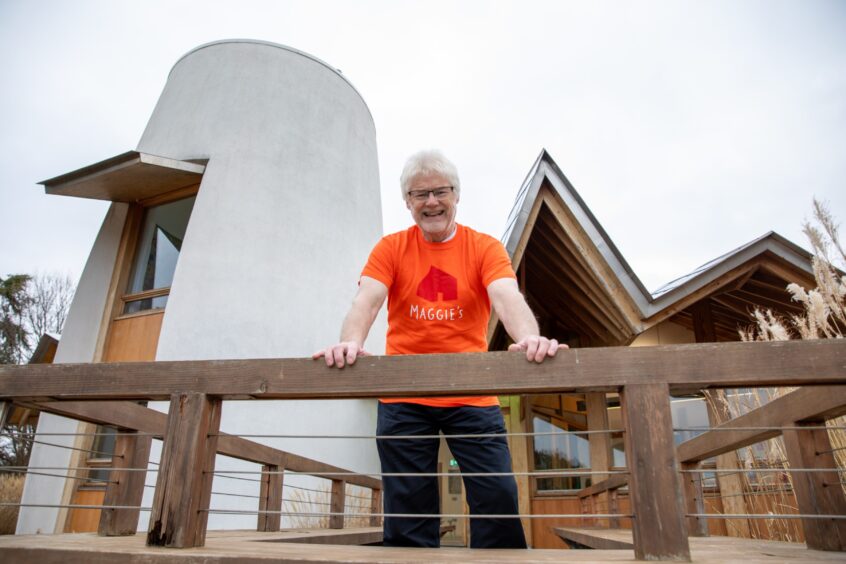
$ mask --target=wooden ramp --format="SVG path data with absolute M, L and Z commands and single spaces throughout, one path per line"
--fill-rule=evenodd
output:
M 634 562 L 634 550 L 475 550 L 463 548 L 422 549 L 326 544 L 334 536 L 349 534 L 366 536 L 372 534 L 372 528 L 337 531 L 315 530 L 282 531 L 274 533 L 249 531 L 209 531 L 204 547 L 179 549 L 145 546 L 145 535 L 140 534 L 130 537 L 100 537 L 93 533 L 50 535 L 0 536 L 0 561 L 13 563 L 64 564 L 68 563 L 107 564 L 118 562 L 129 564 L 267 564 L 271 562 L 360 563 L 402 563 L 417 562 L 429 564 L 440 562 L 517 563 L 540 562 Z M 770 541 L 752 541 L 723 537 L 691 538 L 692 562 L 711 563 L 739 562 L 744 564 L 786 562 L 843 562 L 843 553 L 808 550 L 803 545 Z M 597 536 L 596 531 L 582 530 L 586 534 Z M 617 536 L 620 531 L 609 531 Z
M 692 558 L 694 562 L 770 562 L 778 561 L 803 562 L 844 562 L 843 552 L 828 552 L 808 549 L 804 543 L 790 543 L 777 541 L 746 539 L 718 536 L 689 537 Z M 595 550 L 578 550 L 590 554 L 606 554 L 611 551 L 629 554 L 634 550 L 632 531 L 627 529 L 582 528 L 557 527 L 552 530 L 571 548 L 586 548 Z

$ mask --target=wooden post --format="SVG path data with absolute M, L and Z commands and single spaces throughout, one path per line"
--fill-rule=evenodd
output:
M 280 530 L 281 526 L 281 518 L 284 474 L 281 473 L 282 468 L 278 465 L 263 465 L 260 486 L 259 510 L 257 526 L 257 530 L 261 532 L 275 532 Z M 260 513 L 263 511 L 270 511 L 276 513 Z
M 609 433 L 592 433 L 588 436 L 589 444 L 591 471 L 608 471 L 612 465 L 612 456 L 611 437 Z M 587 425 L 589 431 L 608 431 L 609 427 L 606 394 L 602 392 L 587 392 L 585 396 L 586 403 Z M 602 492 L 597 495 L 595 501 L 592 505 L 593 512 L 610 513 L 609 492 Z M 597 483 L 610 477 L 606 474 L 597 474 L 592 476 L 592 484 Z M 608 527 L 610 523 L 608 519 L 594 519 L 594 525 L 602 527 Z
M 627 464 L 630 474 L 629 484 L 631 504 L 634 516 L 632 520 L 635 557 L 641 560 L 691 560 L 684 514 L 684 506 L 676 463 L 669 398 L 669 388 L 667 384 L 626 384 L 621 394 L 624 421 Z
M 716 474 L 716 479 L 721 495 L 724 513 L 741 515 L 749 513 L 744 496 L 744 476 L 741 470 L 742 466 L 736 450 L 716 456 L 716 468 L 721 471 Z M 732 418 L 728 408 L 725 390 L 719 389 L 702 391 L 706 399 L 706 407 L 711 427 L 715 427 L 728 421 Z M 752 538 L 749 519 L 725 519 L 726 531 L 728 536 L 742 538 Z M 725 472 L 725 470 L 739 470 L 736 472 Z
M 329 528 L 334 529 L 342 529 L 344 526 L 345 498 L 345 491 L 346 481 L 333 478 L 332 483 L 330 505 L 330 509 L 331 513 L 336 513 L 339 515 L 330 515 L 329 520 Z
M 846 515 L 846 497 L 842 488 L 828 433 L 826 429 L 791 430 L 784 429 L 783 436 L 787 459 L 791 468 L 806 468 L 831 469 L 831 472 L 792 472 L 792 483 L 800 514 L 817 515 Z M 846 520 L 818 519 L 801 519 L 807 547 L 812 549 L 832 551 L 846 551 Z M 794 423 L 795 426 L 807 425 L 820 426 L 821 422 L 812 423 Z
M 609 492 L 609 513 L 614 515 L 618 515 L 620 513 L 619 506 L 618 489 L 614 489 Z M 609 523 L 609 528 L 620 528 L 621 526 L 620 517 L 611 517 Z
M 103 506 L 141 506 L 146 478 L 146 472 L 129 471 L 125 469 L 147 468 L 149 460 L 152 436 L 140 436 L 129 431 L 121 429 L 116 437 L 109 483 L 106 489 Z M 136 534 L 141 509 L 103 509 L 100 514 L 98 529 L 98 536 L 128 536 Z
M 148 535 L 146 544 L 179 548 L 204 546 L 214 467 L 221 408 L 221 400 L 202 393 L 188 392 L 172 394 L 171 399 Z
M 702 474 L 698 473 L 683 473 L 681 477 L 686 505 L 687 513 L 694 514 L 706 514 L 702 484 Z M 688 531 L 690 536 L 701 537 L 709 536 L 707 519 L 698 517 L 688 517 L 687 520 Z M 692 463 L 682 463 L 682 470 L 696 470 L 701 466 L 697 461 Z
M 716 456 L 717 481 L 722 499 L 724 514 L 749 514 L 744 496 L 744 484 L 742 472 L 723 472 L 727 470 L 736 470 L 741 468 L 737 452 L 733 451 Z M 695 339 L 697 343 L 717 342 L 716 332 L 713 320 L 710 300 L 706 298 L 693 305 L 691 309 Z M 710 426 L 715 427 L 731 419 L 725 391 L 721 389 L 703 390 Z M 749 520 L 745 519 L 729 519 L 725 521 L 727 535 L 742 538 L 752 538 Z
M 382 490 L 375 488 L 371 490 L 371 498 L 370 509 L 371 515 L 369 523 L 373 527 L 382 525 L 382 518 L 374 514 L 382 513 Z

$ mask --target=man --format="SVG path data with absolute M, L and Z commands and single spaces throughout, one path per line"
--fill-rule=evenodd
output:
M 492 305 L 515 343 L 508 349 L 523 351 L 530 362 L 541 362 L 566 346 L 540 335 L 537 322 L 519 290 L 507 252 L 497 240 L 456 223 L 456 208 L 460 198 L 460 183 L 455 166 L 438 151 L 421 151 L 408 159 L 400 179 L 403 198 L 415 223 L 410 229 L 383 237 L 373 250 L 360 278 L 359 289 L 342 326 L 340 342 L 314 354 L 313 359 L 324 357 L 327 365 L 341 368 L 365 354 L 364 342 L 376 315 L 388 297 L 387 355 L 487 351 L 486 332 Z M 379 400 L 377 436 L 436 435 L 442 431 L 462 473 L 512 473 L 507 441 L 503 436 L 473 439 L 450 437 L 453 435 L 506 433 L 496 396 L 481 397 L 398 398 Z M 386 476 L 383 481 L 385 513 L 435 515 L 439 513 L 437 477 Z M 383 473 L 436 473 L 437 467 L 438 438 L 377 440 Z M 472 515 L 518 515 L 516 481 L 509 476 L 463 477 Z M 439 547 L 439 520 L 435 518 L 387 517 L 384 522 L 384 545 Z M 471 548 L 526 548 L 525 538 L 519 518 L 485 519 L 471 519 Z

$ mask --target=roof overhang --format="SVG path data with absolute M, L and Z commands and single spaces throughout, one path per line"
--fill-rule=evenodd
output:
M 51 194 L 121 202 L 134 202 L 143 200 L 182 188 L 198 184 L 205 170 L 205 164 L 179 160 L 133 151 L 125 153 L 39 183 L 44 186 L 46 194 Z

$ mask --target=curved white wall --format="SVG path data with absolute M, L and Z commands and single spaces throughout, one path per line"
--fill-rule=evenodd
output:
M 215 42 L 193 50 L 175 64 L 137 150 L 179 160 L 209 159 L 184 241 L 161 330 L 157 356 L 159 360 L 304 357 L 336 340 L 368 253 L 382 233 L 378 170 L 374 122 L 362 97 L 339 72 L 311 56 L 283 46 L 247 40 Z M 274 434 L 373 434 L 375 430 L 375 401 L 226 402 L 221 429 L 233 433 Z M 99 234 L 82 277 L 57 354 L 57 362 L 91 362 L 127 207 L 114 204 Z M 379 471 L 374 441 L 256 439 L 286 450 L 361 472 Z M 62 502 L 63 479 L 29 476 L 24 493 L 24 502 L 55 504 Z M 18 533 L 53 532 L 59 515 L 57 509 L 22 509 Z M 258 495 L 257 482 L 216 478 L 214 492 Z M 69 450 L 52 448 L 48 451 L 36 445 L 32 464 L 55 466 L 67 464 Z M 236 516 L 210 515 L 210 528 L 254 528 L 256 515 Z M 256 510 L 257 499 L 214 495 L 211 507 Z M 44 415 L 38 430 L 75 432 L 76 421 Z M 381 315 L 371 333 L 367 348 L 376 354 L 384 351 L 385 320 Z M 218 456 L 217 467 L 257 470 L 256 466 Z M 322 487 L 317 479 L 286 477 L 286 486 Z M 286 498 L 311 497 L 309 491 L 286 488 Z M 151 505 L 152 489 L 146 490 L 143 506 Z M 138 527 L 145 531 L 149 513 L 144 513 Z M 153 461 L 157 460 L 160 444 L 154 441 Z M 321 511 L 327 507 L 315 505 L 304 510 Z M 148 484 L 155 483 L 156 473 L 149 473 Z M 166 411 L 166 403 L 150 406 Z
M 337 339 L 341 321 L 356 290 L 358 277 L 370 250 L 382 233 L 374 120 L 360 95 L 337 71 L 310 56 L 282 46 L 252 41 L 225 41 L 198 47 L 176 63 L 140 142 L 138 151 L 184 160 L 207 158 L 208 163 L 182 248 L 162 326 L 157 360 L 283 357 L 303 357 Z M 221 429 L 235 433 L 371 434 L 376 430 L 374 401 L 314 402 L 230 402 L 224 405 Z M 346 441 L 263 439 L 279 448 L 359 471 L 378 471 L 378 461 L 373 441 Z M 214 491 L 257 494 L 257 485 L 241 480 L 216 480 Z M 254 527 L 255 517 L 210 516 L 210 527 Z M 215 496 L 211 506 L 256 508 L 256 499 Z M 369 339 L 370 350 L 382 352 L 384 344 L 384 321 L 380 318 Z M 243 464 L 218 458 L 218 466 Z

